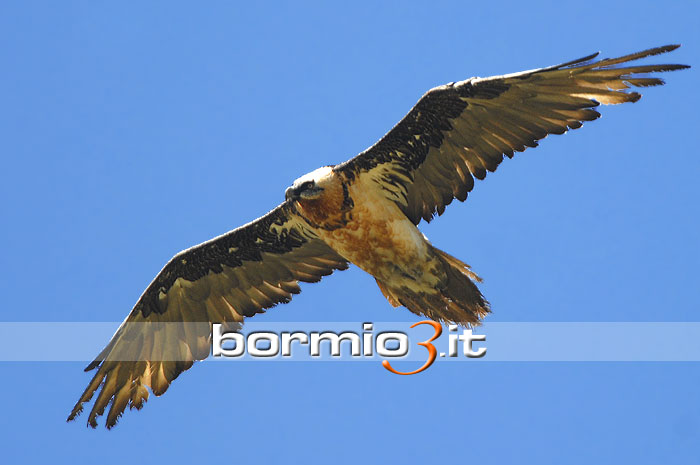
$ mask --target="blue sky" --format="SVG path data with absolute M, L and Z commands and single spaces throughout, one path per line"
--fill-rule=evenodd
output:
M 2 321 L 122 321 L 146 285 L 174 253 L 254 219 L 279 203 L 293 179 L 319 166 L 344 161 L 372 144 L 397 122 L 427 89 L 447 82 L 556 64 L 599 50 L 608 57 L 668 43 L 683 43 L 683 48 L 660 60 L 690 64 L 696 68 L 666 76 L 668 86 L 646 90 L 640 103 L 602 108 L 603 118 L 508 160 L 476 187 L 466 203 L 451 205 L 443 217 L 422 228 L 434 244 L 469 263 L 485 280 L 482 289 L 493 305 L 492 322 L 605 321 L 698 321 L 698 188 L 697 126 L 698 6 L 690 2 L 646 6 L 640 2 L 580 3 L 393 2 L 248 4 L 232 2 L 36 2 L 4 2 L 0 8 L 0 103 L 0 182 L 3 254 Z M 114 431 L 85 429 L 83 416 L 69 425 L 63 420 L 89 379 L 81 363 L 0 363 L 0 397 L 3 401 L 0 441 L 6 463 L 86 462 L 117 463 L 138 459 L 168 463 L 236 461 L 240 463 L 348 463 L 472 461 L 476 463 L 689 463 L 700 456 L 700 366 L 696 363 L 438 363 L 420 376 L 395 377 L 375 363 L 202 363 L 180 377 L 163 398 L 152 398 L 142 412 L 128 412 Z M 389 307 L 371 277 L 354 268 L 304 288 L 291 304 L 270 310 L 255 321 L 419 321 L 407 311 Z M 48 350 L 71 341 L 43 340 Z

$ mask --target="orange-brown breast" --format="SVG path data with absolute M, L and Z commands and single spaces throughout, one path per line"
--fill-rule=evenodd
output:
M 385 198 L 371 180 L 357 178 L 352 182 L 347 182 L 334 172 L 335 178 L 330 188 L 326 187 L 323 196 L 317 200 L 299 202 L 300 213 L 317 225 L 316 232 L 333 248 L 345 258 L 376 277 L 393 278 L 397 272 L 419 276 L 423 274 L 423 270 L 428 254 L 425 238 L 399 208 L 395 203 Z
M 343 226 L 347 219 L 351 205 L 346 205 L 346 195 L 347 190 L 344 186 L 343 180 L 338 173 L 332 173 L 326 178 L 322 180 L 323 193 L 319 198 L 313 199 L 300 199 L 296 201 L 297 208 L 303 217 L 304 217 L 311 223 L 313 227 L 323 229 L 335 229 Z

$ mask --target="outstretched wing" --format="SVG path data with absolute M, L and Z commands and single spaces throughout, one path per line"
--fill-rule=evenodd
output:
M 104 413 L 105 408 L 111 403 L 106 422 L 107 427 L 113 427 L 127 406 L 140 409 L 148 397 L 148 387 L 157 396 L 163 394 L 178 375 L 209 354 L 212 323 L 229 323 L 234 325 L 279 303 L 289 302 L 293 294 L 300 293 L 299 282 L 316 282 L 336 269 L 347 269 L 348 263 L 327 245 L 303 227 L 303 220 L 297 216 L 290 204 L 284 203 L 264 216 L 246 225 L 180 253 L 170 260 L 145 291 L 106 347 L 85 370 L 99 369 L 70 414 L 68 421 L 73 420 L 102 385 L 87 422 L 94 428 L 97 424 L 96 418 Z
M 487 171 L 494 172 L 505 155 L 511 158 L 514 152 L 537 146 L 537 141 L 551 134 L 562 134 L 600 116 L 594 108 L 600 104 L 614 104 L 638 101 L 640 93 L 627 91 L 631 86 L 643 87 L 661 85 L 664 81 L 647 73 L 680 70 L 689 66 L 675 64 L 641 65 L 622 67 L 617 65 L 675 50 L 679 45 L 668 45 L 617 58 L 591 62 L 598 54 L 550 67 L 501 76 L 471 79 L 438 87 L 427 92 L 403 119 L 377 143 L 356 157 L 336 167 L 350 177 L 369 176 L 380 185 L 388 198 L 396 202 L 414 223 L 418 224 L 422 218 L 429 222 L 437 212 L 439 216 L 454 198 L 464 201 L 474 185 L 473 178 L 484 179 Z

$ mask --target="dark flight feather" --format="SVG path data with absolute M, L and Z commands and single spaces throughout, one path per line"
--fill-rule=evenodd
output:
M 106 347 L 87 367 L 86 371 L 98 368 L 97 372 L 68 417 L 68 422 L 81 413 L 84 403 L 90 401 L 95 392 L 99 393 L 88 419 L 89 426 L 96 427 L 96 419 L 110 406 L 106 422 L 108 428 L 114 426 L 126 407 L 140 409 L 148 397 L 148 387 L 157 396 L 163 394 L 180 373 L 190 368 L 194 361 L 206 358 L 209 354 L 212 323 L 231 323 L 234 327 L 245 319 L 280 303 L 287 303 L 299 290 L 298 282 L 315 282 L 337 270 L 347 269 L 348 263 L 321 240 L 309 235 L 289 203 L 284 203 L 261 218 L 221 236 L 184 251 L 173 257 L 148 287 Z
M 509 157 L 530 147 L 536 147 L 539 140 L 550 134 L 562 134 L 600 116 L 594 108 L 601 104 L 614 104 L 637 101 L 641 94 L 628 91 L 630 87 L 646 87 L 664 84 L 663 80 L 647 74 L 684 69 L 689 66 L 676 64 L 643 65 L 623 67 L 617 65 L 675 50 L 679 45 L 666 45 L 617 58 L 592 61 L 598 53 L 555 66 L 488 78 L 475 78 L 434 88 L 426 93 L 402 120 L 378 142 L 356 157 L 336 167 L 350 179 L 368 174 L 384 187 L 388 198 L 398 203 L 405 214 L 417 225 L 422 218 L 429 222 L 436 214 L 440 216 L 455 197 L 463 201 L 473 186 L 473 178 L 484 179 L 487 172 L 494 172 L 505 156 Z M 385 179 L 397 172 L 410 174 L 398 184 L 387 185 Z

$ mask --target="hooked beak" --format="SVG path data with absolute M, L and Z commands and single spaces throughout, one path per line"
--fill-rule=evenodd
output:
M 285 199 L 288 200 L 295 200 L 297 197 L 297 193 L 293 187 L 288 187 L 285 191 Z

